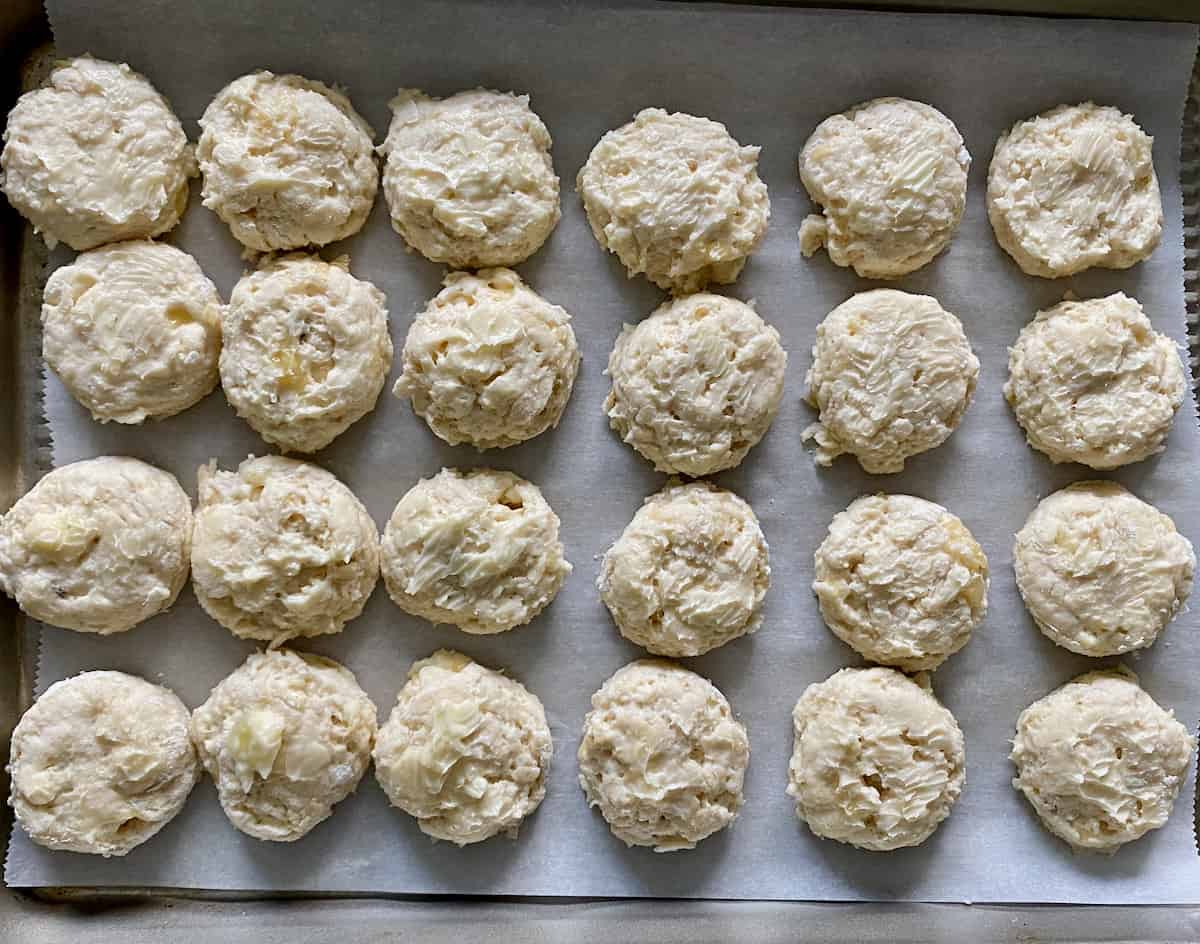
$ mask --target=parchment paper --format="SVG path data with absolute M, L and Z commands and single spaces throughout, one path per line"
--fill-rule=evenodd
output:
M 555 603 L 531 626 L 495 637 L 474 637 L 406 617 L 378 589 L 365 614 L 339 635 L 309 645 L 348 664 L 386 716 L 411 661 L 445 645 L 512 672 L 545 701 L 557 746 L 547 799 L 515 843 L 497 839 L 466 849 L 430 842 L 406 815 L 390 809 L 370 773 L 327 822 L 290 847 L 251 840 L 226 824 L 207 779 L 172 825 L 124 860 L 43 851 L 17 830 L 5 871 L 8 884 L 458 894 L 1063 902 L 1200 902 L 1200 866 L 1193 846 L 1190 778 L 1167 826 L 1110 858 L 1075 854 L 1045 832 L 1010 783 L 1009 740 L 1020 709 L 1094 663 L 1055 647 L 1039 634 L 1021 606 L 1011 572 L 1011 538 L 1041 495 L 1089 473 L 1080 467 L 1055 467 L 1027 447 L 1001 396 L 1008 346 L 1033 313 L 1072 291 L 1089 296 L 1121 290 L 1140 298 L 1158 328 L 1185 340 L 1178 157 L 1181 110 L 1196 43 L 1193 27 L 1070 20 L 841 13 L 675 3 L 298 3 L 293 0 L 192 4 L 147 0 L 49 2 L 59 51 L 127 60 L 152 78 L 196 134 L 195 120 L 222 84 L 253 68 L 293 71 L 343 85 L 382 138 L 390 95 L 403 84 L 445 94 L 479 84 L 527 91 L 555 137 L 554 160 L 563 182 L 561 225 L 522 273 L 536 289 L 572 312 L 585 362 L 560 428 L 516 449 L 485 454 L 445 447 L 391 395 L 317 459 L 349 483 L 382 526 L 403 491 L 444 465 L 494 464 L 535 480 L 559 514 L 573 574 Z M 621 323 L 646 316 L 662 296 L 596 247 L 573 189 L 573 177 L 600 135 L 653 104 L 725 121 L 738 141 L 763 145 L 760 169 L 772 199 L 771 232 L 730 294 L 752 300 L 781 331 L 790 356 L 785 402 L 772 430 L 738 470 L 717 479 L 752 502 L 771 546 L 773 576 L 761 631 L 688 664 L 716 681 L 749 728 L 752 750 L 744 810 L 734 826 L 683 855 L 626 849 L 586 805 L 576 780 L 576 738 L 592 691 L 639 651 L 619 638 L 595 592 L 596 560 L 662 478 L 606 428 L 602 369 Z M 967 788 L 947 823 L 918 849 L 876 855 L 816 839 L 796 819 L 784 790 L 792 740 L 790 709 L 805 686 L 860 660 L 823 627 L 811 590 L 812 553 L 832 516 L 859 494 L 879 489 L 920 494 L 957 512 L 983 544 L 993 569 L 989 616 L 968 647 L 936 672 L 934 686 L 966 731 Z M 813 416 L 801 402 L 815 326 L 833 306 L 869 284 L 819 258 L 801 261 L 795 231 L 809 207 L 796 178 L 795 153 L 820 118 L 880 94 L 930 101 L 957 121 L 974 159 L 966 218 L 949 252 L 898 286 L 934 295 L 961 318 L 982 364 L 978 394 L 960 429 L 942 447 L 912 460 L 902 476 L 869 477 L 847 458 L 819 471 L 798 438 Z M 1054 105 L 1091 98 L 1123 107 L 1153 135 L 1166 213 L 1164 242 L 1148 263 L 1052 283 L 1022 275 L 997 246 L 987 224 L 982 190 L 994 140 L 1012 122 Z M 38 688 L 83 669 L 114 667 L 165 682 L 192 707 L 253 648 L 207 619 L 187 590 L 174 610 L 124 635 L 102 639 L 46 628 Z M 57 465 L 103 453 L 129 453 L 174 471 L 194 495 L 196 468 L 213 455 L 226 467 L 267 448 L 216 394 L 181 416 L 139 430 L 94 424 L 52 377 L 46 388 Z M 388 225 L 382 196 L 364 233 L 329 252 L 350 251 L 354 270 L 386 291 L 398 351 L 412 316 L 437 289 L 442 270 L 405 251 Z M 1177 419 L 1166 454 L 1115 475 L 1200 541 L 1200 442 L 1190 397 Z M 1128 660 L 1152 695 L 1192 726 L 1200 716 L 1198 620 L 1189 611 L 1149 653 Z M 238 246 L 212 214 L 195 203 L 171 240 L 195 254 L 226 296 L 242 269 Z

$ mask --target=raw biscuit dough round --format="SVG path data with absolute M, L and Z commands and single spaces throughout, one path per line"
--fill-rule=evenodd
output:
M 762 618 L 760 608 L 770 582 L 768 546 L 751 506 L 734 494 L 703 481 L 685 484 L 676 480 L 646 499 L 624 531 L 603 556 L 597 586 L 621 634 L 656 655 L 672 657 L 698 656 L 759 628 Z
M 968 170 L 972 161 L 958 129 L 945 115 L 928 104 L 890 96 L 871 100 L 820 122 L 799 155 L 799 171 L 805 190 L 823 212 L 806 217 L 798 234 L 803 255 L 810 256 L 823 246 L 836 265 L 852 267 L 861 278 L 894 279 L 923 267 L 945 249 L 957 229 L 965 207 Z
M 139 460 L 126 457 L 101 457 L 69 464 L 49 472 L 0 519 L 0 585 L 29 616 L 58 627 L 104 635 L 126 631 L 172 605 L 187 579 L 192 535 L 191 501 L 173 475 Z
M 361 230 L 371 209 L 379 183 L 373 143 L 373 131 L 344 94 L 321 83 L 298 76 L 259 71 L 238 78 L 225 87 L 208 106 L 199 121 L 202 131 L 196 151 L 203 178 L 203 203 L 228 225 L 233 236 L 252 251 L 265 252 L 320 246 L 348 237 Z
M 965 645 L 986 614 L 989 571 L 985 553 L 962 521 L 942 506 L 913 496 L 881 494 L 861 497 L 833 518 L 827 535 L 815 553 L 814 589 L 825 623 L 831 631 L 868 660 L 910 672 L 934 669 Z
M 806 377 L 809 402 L 819 410 L 820 421 L 804 431 L 803 438 L 817 441 L 816 462 L 827 467 L 841 453 L 853 454 L 866 472 L 880 474 L 901 472 L 907 458 L 941 445 L 958 425 L 973 396 L 980 367 L 958 319 L 931 297 L 884 288 L 858 293 L 834 309 L 818 327 L 812 365 Z
M 173 692 L 134 676 L 114 671 L 91 671 L 54 683 L 26 711 L 13 731 L 9 769 L 12 780 L 11 804 L 17 821 L 34 842 L 52 849 L 121 857 L 156 834 L 181 811 L 201 772 L 189 734 L 187 708 Z
M 1073 106 L 1060 106 L 1016 124 L 998 139 L 988 174 L 987 210 L 997 241 L 1026 274 L 1048 278 L 1066 277 L 1095 266 L 1122 270 L 1147 258 L 1161 241 L 1163 209 L 1152 157 L 1153 139 L 1117 108 L 1087 102 Z
M 571 570 L 558 535 L 560 521 L 535 485 L 510 472 L 482 469 L 467 471 L 445 469 L 430 478 L 421 480 L 400 499 L 386 527 L 382 541 L 382 573 L 390 596 L 402 610 L 435 623 L 452 624 L 471 634 L 495 634 L 528 623 L 552 601 Z
M 353 792 L 367 768 L 377 729 L 376 708 L 350 671 L 333 660 L 307 653 L 279 649 L 255 653 L 215 687 L 207 700 L 191 716 L 191 733 L 201 761 L 217 786 L 219 802 L 233 827 L 261 840 L 288 842 L 299 839 L 332 814 L 333 806 Z
M 376 776 L 392 804 L 416 818 L 419 828 L 430 836 L 464 846 L 503 833 L 515 839 L 521 822 L 536 810 L 544 798 L 553 745 L 542 702 L 518 682 L 453 651 L 441 650 L 413 664 L 387 721 L 380 727 L 373 755 Z
M 608 361 L 608 371 L 613 385 L 604 405 L 613 429 L 661 472 L 701 476 L 737 466 L 766 433 L 779 408 L 782 397 L 787 359 L 777 330 L 764 322 L 748 304 L 724 296 L 702 293 L 670 299 L 637 325 L 624 325 Z
M 1076 849 L 1113 853 L 1126 843 L 1164 825 L 1187 775 L 1195 740 L 1169 710 L 1164 710 L 1140 686 L 1136 675 L 1121 666 L 1117 670 L 1091 672 L 1081 675 L 1030 705 L 1018 718 L 1011 759 L 1018 771 L 1012 785 L 1024 794 L 1047 829 Z
M 575 182 L 593 232 L 600 245 L 617 256 L 631 277 L 641 273 L 658 286 L 677 295 L 702 290 L 710 283 L 730 284 L 736 280 L 748 258 L 765 236 L 770 212 L 769 193 L 757 173 L 758 147 L 738 145 L 722 124 L 700 117 L 651 108 L 640 111 L 630 123 L 606 133 L 593 149 Z
M 70 392 L 98 421 L 137 424 L 148 418 L 163 418 L 182 412 L 209 394 L 218 382 L 222 304 L 216 289 L 193 257 L 172 246 L 150 241 L 126 241 L 91 250 L 55 270 L 47 281 L 41 311 L 44 358 Z
M 736 719 L 726 698 L 710 681 L 672 662 L 645 658 L 620 668 L 592 697 L 578 753 L 580 783 L 590 806 L 598 806 L 614 835 L 629 846 L 650 846 L 657 852 L 684 851 L 733 822 L 742 804 L 744 778 L 749 759 L 749 743 L 745 727 Z
M 186 208 L 189 194 L 188 179 L 197 173 L 194 155 L 179 121 L 164 98 L 146 78 L 126 66 L 84 56 L 64 62 L 53 71 L 46 86 L 24 94 L 9 113 L 0 160 L 4 191 L 11 205 L 40 232 L 51 249 L 61 241 L 78 252 L 119 240 L 151 238 L 174 228 Z
M 534 254 L 546 240 L 560 219 L 559 182 L 551 159 L 551 137 L 544 123 L 529 106 L 529 96 L 482 89 L 467 90 L 444 99 L 433 99 L 416 89 L 401 89 L 390 103 L 392 118 L 386 140 L 379 149 L 384 158 L 383 186 L 394 229 L 406 242 L 429 260 L 464 269 L 517 265 Z
M 292 638 L 336 633 L 362 612 L 379 575 L 379 535 L 374 522 L 358 498 L 333 474 L 313 464 L 277 456 L 246 459 L 235 472 L 218 470 L 215 459 L 200 470 L 192 550 L 192 582 L 198 601 L 212 617 L 240 638 L 266 640 L 272 648 Z
M 288 451 L 311 453 L 321 449 L 374 408 L 390 367 L 393 353 L 384 294 L 370 282 L 352 277 L 347 256 L 328 264 L 315 256 L 293 254 L 271 260 L 236 283 L 223 318 L 223 346 L 220 359 L 221 384 L 232 407 L 268 442 Z
M 1191 543 L 1178 531 L 1170 518 L 1114 482 L 1092 481 L 1073 484 L 1042 499 L 1016 536 L 1013 557 L 1017 586 L 1031 615 L 1044 634 L 1060 646 L 1087 656 L 1111 656 L 1150 646 L 1182 607 L 1191 591 L 1196 560 Z
M 393 388 L 394 395 L 410 399 L 414 411 L 425 420 L 435 434 L 451 445 L 469 443 L 480 449 L 503 448 L 523 442 L 557 425 L 571 394 L 581 358 L 568 313 L 537 295 L 511 269 L 495 268 L 472 273 L 451 271 L 445 278 L 443 288 L 411 323 L 402 354 L 403 372 Z
M 1175 414 L 1186 392 L 1185 376 L 1178 348 L 1170 338 L 1155 331 L 1138 302 L 1119 292 L 1102 298 L 1078 301 L 1069 299 L 1041 313 L 1023 329 L 1009 353 L 1009 378 L 1003 391 L 1031 445 L 1056 462 L 1076 462 L 1098 469 L 1109 469 L 1142 460 L 1161 451 Z
M 873 851 L 887 851 L 923 843 L 949 814 L 965 782 L 965 749 L 963 735 L 953 715 L 933 695 L 924 676 L 919 683 L 893 668 L 844 668 L 825 681 L 808 686 L 793 711 L 795 737 L 787 794 L 796 800 L 796 813 L 816 835 Z

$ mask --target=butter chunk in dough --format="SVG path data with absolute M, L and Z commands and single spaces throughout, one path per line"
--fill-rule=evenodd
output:
M 553 748 L 551 734 L 541 701 L 518 682 L 453 651 L 441 650 L 413 665 L 388 720 L 380 728 L 373 756 L 376 775 L 391 803 L 416 818 L 420 829 L 430 836 L 464 846 L 503 833 L 514 839 L 523 820 L 537 809 L 545 795 L 547 775 Z

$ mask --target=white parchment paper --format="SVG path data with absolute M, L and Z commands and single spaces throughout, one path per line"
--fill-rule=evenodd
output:
M 1002 398 L 1007 346 L 1033 314 L 1071 290 L 1084 297 L 1121 290 L 1140 298 L 1158 328 L 1185 340 L 1178 155 L 1182 105 L 1197 40 L 1193 27 L 1141 23 L 832 12 L 677 3 L 302 3 L 295 0 L 186 4 L 157 0 L 50 0 L 59 52 L 127 60 L 156 82 L 196 135 L 195 118 L 224 83 L 255 67 L 297 72 L 344 86 L 382 139 L 389 97 L 403 84 L 443 94 L 478 85 L 526 91 L 554 134 L 554 163 L 563 181 L 563 222 L 541 252 L 520 270 L 536 289 L 571 312 L 584 355 L 582 372 L 560 428 L 518 448 L 486 454 L 446 447 L 391 395 L 318 458 L 361 496 L 381 526 L 405 489 L 445 465 L 490 463 L 538 482 L 557 511 L 574 573 L 555 603 L 531 626 L 495 637 L 473 637 L 406 617 L 378 589 L 365 614 L 340 635 L 309 644 L 350 666 L 386 716 L 410 662 L 444 645 L 510 671 L 545 701 L 557 748 L 546 801 L 515 843 L 499 839 L 465 849 L 433 843 L 387 803 L 371 774 L 330 819 L 294 846 L 258 842 L 231 829 L 205 780 L 176 821 L 125 859 L 104 860 L 36 848 L 17 830 L 6 869 L 8 884 L 458 894 L 1063 902 L 1200 902 L 1200 865 L 1193 845 L 1190 778 L 1169 825 L 1109 858 L 1075 854 L 1045 832 L 1010 783 L 1009 740 L 1020 709 L 1094 663 L 1055 647 L 1039 634 L 1021 606 L 1011 572 L 1011 537 L 1040 497 L 1088 472 L 1053 465 L 1027 447 Z M 606 428 L 602 369 L 621 324 L 648 315 L 662 295 L 642 280 L 633 281 L 594 243 L 573 188 L 574 175 L 601 134 L 651 104 L 723 120 L 739 141 L 763 146 L 760 169 L 773 201 L 769 236 L 730 293 L 751 300 L 781 332 L 790 355 L 785 402 L 772 430 L 738 470 L 717 479 L 750 500 L 770 541 L 773 575 L 761 631 L 688 664 L 715 681 L 748 726 L 753 747 L 744 810 L 735 825 L 689 853 L 665 855 L 623 847 L 586 805 L 576 780 L 574 750 L 590 694 L 639 651 L 619 638 L 594 590 L 597 558 L 662 479 Z M 993 567 L 989 616 L 968 647 L 936 672 L 934 686 L 966 731 L 967 788 L 947 823 L 921 848 L 877 855 L 816 839 L 796 820 L 784 789 L 792 739 L 789 711 L 805 686 L 859 660 L 824 628 L 811 592 L 812 553 L 832 516 L 859 494 L 880 489 L 920 494 L 958 512 L 982 543 Z M 868 477 L 849 459 L 819 471 L 799 439 L 813 415 L 801 402 L 815 326 L 833 306 L 870 284 L 818 257 L 801 261 L 795 232 L 808 207 L 794 169 L 797 150 L 819 119 L 880 94 L 932 102 L 959 124 L 974 159 L 966 217 L 950 251 L 898 287 L 933 294 L 961 318 L 982 364 L 978 394 L 958 433 L 894 477 Z M 1153 136 L 1166 213 L 1164 242 L 1150 261 L 1126 272 L 1094 272 L 1056 283 L 1023 276 L 996 245 L 985 218 L 984 181 L 995 137 L 1014 121 L 1054 105 L 1090 98 L 1130 110 Z M 126 634 L 104 639 L 45 629 L 38 689 L 83 669 L 114 667 L 167 683 L 192 707 L 252 650 L 202 614 L 188 590 L 172 611 Z M 105 453 L 129 453 L 174 471 L 194 495 L 196 468 L 213 455 L 226 467 L 267 448 L 216 394 L 185 414 L 140 430 L 94 424 L 51 377 L 46 390 L 57 464 Z M 412 316 L 437 289 L 442 270 L 403 250 L 380 200 L 364 233 L 330 252 L 350 251 L 354 271 L 386 291 L 398 351 Z M 1200 442 L 1190 398 L 1181 411 L 1165 454 L 1115 476 L 1167 512 L 1200 545 Z M 1149 653 L 1128 660 L 1152 695 L 1192 726 L 1200 716 L 1199 620 L 1189 611 Z M 171 240 L 196 255 L 226 296 L 242 270 L 238 244 L 196 200 Z

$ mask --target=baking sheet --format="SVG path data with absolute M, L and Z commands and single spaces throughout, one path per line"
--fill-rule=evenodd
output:
M 254 67 L 297 72 L 343 85 L 382 138 L 394 88 L 414 84 L 441 95 L 478 84 L 527 91 L 555 137 L 554 162 L 563 182 L 563 220 L 545 247 L 520 270 L 534 288 L 572 312 L 585 362 L 560 428 L 518 448 L 485 454 L 444 445 L 391 396 L 317 458 L 360 495 L 380 525 L 405 489 L 444 465 L 492 464 L 530 477 L 558 511 L 574 573 L 553 605 L 530 626 L 496 637 L 475 637 L 408 618 L 378 588 L 364 615 L 341 634 L 305 646 L 347 663 L 385 715 L 411 661 L 445 645 L 512 672 L 544 700 L 557 746 L 547 799 L 514 844 L 500 839 L 465 849 L 430 842 L 407 816 L 390 809 L 370 774 L 329 820 L 294 846 L 262 844 L 228 827 L 207 779 L 172 825 L 127 858 L 107 861 L 40 849 L 16 831 L 5 870 L 10 886 L 150 886 L 199 889 L 530 895 L 1180 903 L 1200 903 L 1200 867 L 1192 841 L 1190 778 L 1169 825 L 1110 858 L 1076 855 L 1043 831 L 1009 782 L 1008 738 L 1023 706 L 1094 663 L 1056 648 L 1038 633 L 1021 606 L 1011 574 L 1011 537 L 1041 495 L 1089 473 L 1080 467 L 1055 467 L 1027 447 L 1001 396 L 1008 346 L 1032 313 L 1072 290 L 1083 297 L 1121 290 L 1140 298 L 1159 329 L 1184 342 L 1179 145 L 1182 105 L 1196 45 L 1195 28 L 1162 24 L 854 13 L 671 3 L 364 3 L 332 6 L 276 1 L 219 5 L 53 0 L 48 5 L 60 52 L 126 59 L 151 77 L 196 134 L 195 120 L 223 83 Z M 687 664 L 715 680 L 748 726 L 753 747 L 744 808 L 736 824 L 689 853 L 665 856 L 622 846 L 582 800 L 573 757 L 588 697 L 611 672 L 640 653 L 616 634 L 594 589 L 598 557 L 662 479 L 606 429 L 602 368 L 621 324 L 649 314 L 662 295 L 596 247 L 572 187 L 573 176 L 600 135 L 651 104 L 723 120 L 740 141 L 764 146 L 759 168 L 773 198 L 770 234 L 729 294 L 752 300 L 780 330 L 790 357 L 784 405 L 771 431 L 740 468 L 716 478 L 752 502 L 771 545 L 773 579 L 760 632 Z M 795 819 L 783 790 L 791 745 L 790 710 L 803 687 L 860 660 L 823 627 L 811 590 L 812 553 L 831 517 L 858 494 L 879 489 L 920 494 L 958 512 L 986 548 L 993 572 L 989 616 L 968 647 L 936 673 L 934 687 L 965 729 L 968 784 L 949 821 L 918 849 L 875 855 L 816 839 Z M 870 477 L 845 457 L 829 470 L 816 469 L 798 434 L 814 418 L 801 399 L 815 326 L 834 305 L 871 284 L 818 258 L 801 261 L 794 234 L 808 207 L 795 173 L 795 152 L 820 118 L 862 100 L 891 93 L 931 102 L 955 119 L 974 157 L 966 217 L 950 252 L 897 286 L 934 295 L 961 318 L 983 366 L 976 400 L 955 436 L 897 476 Z M 1127 272 L 1094 272 L 1052 283 L 1023 276 L 997 246 L 987 224 L 982 190 L 994 138 L 1015 120 L 1054 105 L 1089 98 L 1122 106 L 1153 135 L 1167 218 L 1163 244 L 1149 262 Z M 253 649 L 206 618 L 187 590 L 174 610 L 122 636 L 102 639 L 46 628 L 37 689 L 86 668 L 115 667 L 167 683 L 192 707 Z M 137 431 L 94 424 L 51 377 L 46 390 L 56 465 L 103 453 L 129 453 L 174 471 L 194 496 L 196 468 L 213 455 L 226 467 L 267 448 L 216 395 L 182 415 Z M 380 200 L 364 233 L 325 253 L 351 252 L 353 271 L 386 291 L 397 349 L 412 316 L 437 289 L 442 269 L 403 251 Z M 1114 476 L 1172 515 L 1190 539 L 1200 543 L 1200 503 L 1188 477 L 1200 464 L 1200 439 L 1188 400 L 1163 455 Z M 1200 715 L 1197 615 L 1184 612 L 1154 649 L 1128 661 L 1154 696 L 1192 725 Z M 195 202 L 171 241 L 195 254 L 226 296 L 242 270 L 240 246 Z

